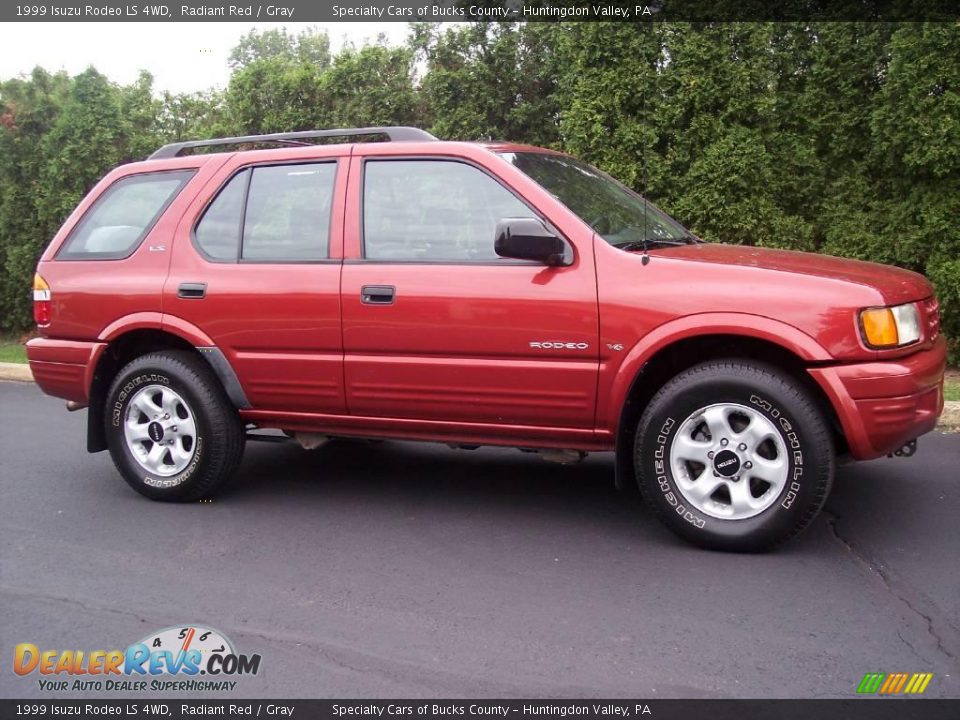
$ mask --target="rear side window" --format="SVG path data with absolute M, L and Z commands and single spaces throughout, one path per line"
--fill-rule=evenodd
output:
M 336 171 L 336 162 L 265 166 L 246 170 L 234 176 L 210 205 L 197 226 L 195 236 L 198 247 L 209 259 L 224 261 L 275 262 L 292 262 L 325 259 L 328 255 L 331 210 Z
M 129 256 L 140 244 L 169 205 L 193 175 L 195 170 L 179 171 L 134 175 L 123 178 L 111 185 L 95 202 L 74 229 L 58 255 L 58 259 L 121 259 Z

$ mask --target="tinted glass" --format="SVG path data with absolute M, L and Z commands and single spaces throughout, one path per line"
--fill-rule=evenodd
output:
M 528 207 L 494 179 L 472 166 L 460 162 L 421 160 L 367 161 L 364 170 L 363 224 L 365 257 L 370 259 L 397 260 L 488 261 L 500 259 L 494 251 L 495 230 L 498 220 L 508 217 L 535 217 Z
M 250 184 L 243 232 L 241 258 L 249 260 L 263 260 L 286 261 L 321 259 L 328 256 L 330 219 L 336 163 L 321 163 L 259 167 L 253 169 Z
M 239 256 L 240 228 L 249 169 L 233 177 L 217 196 L 207 209 L 196 229 L 196 241 L 202 251 L 212 259 L 236 261 Z
M 117 259 L 126 257 L 134 251 L 166 208 L 193 174 L 193 170 L 137 175 L 124 178 L 111 185 L 95 203 L 75 228 L 57 257 L 68 259 Z

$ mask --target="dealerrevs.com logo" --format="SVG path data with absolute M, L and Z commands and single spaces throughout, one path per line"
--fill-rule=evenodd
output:
M 14 655 L 14 672 L 23 677 L 36 675 L 40 690 L 53 692 L 72 691 L 134 692 L 139 691 L 233 691 L 237 683 L 234 677 L 258 674 L 262 657 L 258 654 L 240 654 L 225 635 L 211 628 L 195 625 L 170 627 L 151 634 L 122 650 L 99 650 L 43 649 L 32 643 L 16 644 Z

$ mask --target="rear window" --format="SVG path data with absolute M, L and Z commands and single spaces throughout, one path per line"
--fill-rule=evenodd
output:
M 123 178 L 111 185 L 96 201 L 73 230 L 57 257 L 61 259 L 121 259 L 129 256 L 139 245 L 165 210 L 192 176 L 195 170 L 177 171 L 134 175 Z

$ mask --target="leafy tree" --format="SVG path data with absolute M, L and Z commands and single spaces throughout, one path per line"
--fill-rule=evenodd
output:
M 382 43 L 357 49 L 351 46 L 344 48 L 335 58 L 332 65 L 322 76 L 319 90 L 324 110 L 332 125 L 350 127 L 376 125 L 420 125 L 419 98 L 413 84 L 414 55 L 411 49 L 404 47 L 391 48 Z
M 425 63 L 426 71 L 420 86 L 433 134 L 446 139 L 469 140 L 519 140 L 550 147 L 558 143 L 559 108 L 555 94 L 558 73 L 556 52 L 557 28 L 549 24 L 533 23 L 524 25 L 505 22 L 483 22 L 450 28 L 428 23 L 413 24 L 411 43 Z
M 233 73 L 226 97 L 228 113 L 243 132 L 256 133 L 302 130 L 349 125 L 400 124 L 417 124 L 417 94 L 413 85 L 413 52 L 406 47 L 392 48 L 381 43 L 356 49 L 351 46 L 344 48 L 331 63 L 322 65 L 302 60 L 294 45 L 284 53 L 271 46 L 273 53 L 251 60 Z M 303 44 L 310 36 L 302 36 L 297 42 L 287 36 L 289 42 Z
M 291 34 L 284 28 L 261 31 L 254 29 L 248 32 L 231 52 L 229 62 L 231 69 L 235 70 L 242 69 L 258 61 L 268 59 L 280 59 L 293 63 L 309 64 L 319 68 L 327 67 L 332 61 L 329 37 L 327 33 L 309 29 L 296 34 Z
M 960 338 L 960 94 L 960 26 L 954 23 L 479 23 L 455 25 L 412 23 L 408 42 L 396 48 L 384 42 L 332 52 L 328 35 L 320 31 L 255 30 L 242 37 L 230 57 L 231 76 L 227 90 L 188 94 L 156 93 L 146 72 L 128 86 L 115 85 L 91 68 L 75 77 L 42 71 L 0 82 L 0 325 L 9 332 L 30 327 L 29 277 L 39 252 L 88 188 L 113 165 L 145 157 L 163 142 L 193 138 L 342 126 L 409 124 L 426 128 L 442 139 L 505 139 L 559 148 L 588 159 L 651 198 L 707 239 L 823 252 L 890 263 L 926 273 L 936 283 L 948 336 Z M 952 358 L 960 362 L 960 348 L 954 339 Z
M 69 92 L 70 79 L 64 74 L 51 75 L 37 67 L 28 78 L 10 80 L 0 84 L 0 105 L 3 121 L 0 130 L 0 266 L 2 270 L 0 277 L 0 328 L 12 332 L 27 329 L 32 321 L 30 306 L 30 272 L 45 240 L 47 228 L 41 227 L 36 208 L 36 198 L 41 189 L 40 177 L 44 174 L 46 159 L 41 150 L 42 139 L 56 120 Z
M 160 111 L 157 121 L 159 132 L 166 142 L 172 142 L 209 137 L 219 137 L 235 135 L 227 110 L 225 93 L 216 89 L 204 92 L 173 94 L 165 91 L 162 96 Z
M 954 360 L 960 360 L 960 230 L 956 222 L 960 208 L 960 47 L 956 25 L 934 23 L 918 24 L 908 23 L 890 29 L 884 37 L 882 69 L 864 119 L 861 140 L 865 159 L 859 163 L 862 170 L 854 191 L 840 196 L 847 201 L 846 208 L 833 201 L 826 250 L 838 254 L 892 263 L 927 274 L 935 282 L 942 306 L 945 332 L 953 339 Z M 853 210 L 867 230 L 852 229 L 850 220 L 844 220 L 844 212 Z
M 4 330 L 15 331 L 29 327 L 31 315 L 29 288 L 32 274 L 40 253 L 81 198 L 113 166 L 141 158 L 156 147 L 159 139 L 154 127 L 158 104 L 153 98 L 150 75 L 142 74 L 135 84 L 122 89 L 91 68 L 71 79 L 64 74 L 52 76 L 37 68 L 28 79 L 9 80 L 0 87 L 6 120 L 0 133 L 0 247 L 4 272 L 0 282 L 0 295 L 5 310 L 2 321 Z
M 697 28 L 674 28 L 665 41 L 669 61 L 662 70 L 664 113 L 658 117 L 667 136 L 666 149 L 668 164 L 666 194 L 674 199 L 676 211 L 710 240 L 811 250 L 812 228 L 806 214 L 811 209 L 801 201 L 808 193 L 808 180 L 817 173 L 817 162 L 801 128 L 792 127 L 778 105 L 790 99 L 793 57 L 782 60 L 787 69 L 777 63 L 776 45 L 778 26 L 766 23 L 733 24 L 719 23 Z M 779 82 L 788 79 L 782 91 Z
M 652 25 L 608 23 L 572 23 L 562 26 L 558 44 L 563 72 L 559 93 L 561 112 L 560 128 L 564 147 L 576 155 L 596 164 L 636 190 L 652 195 L 651 188 L 663 182 L 665 167 L 662 155 L 660 128 L 654 119 L 661 105 L 659 71 L 664 52 L 662 28 Z

